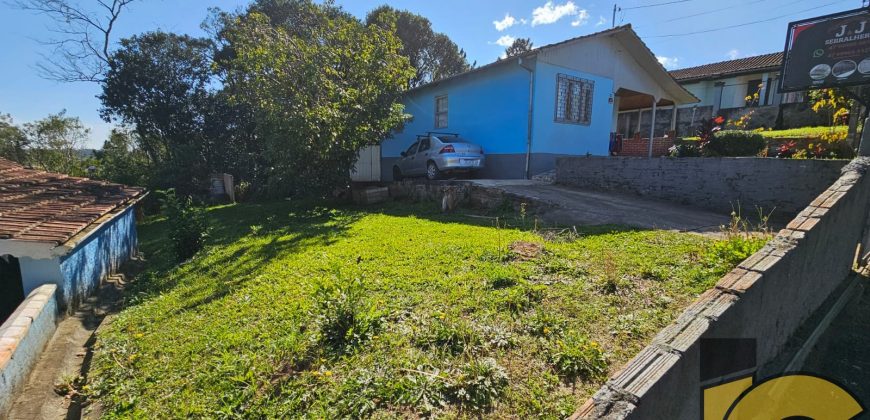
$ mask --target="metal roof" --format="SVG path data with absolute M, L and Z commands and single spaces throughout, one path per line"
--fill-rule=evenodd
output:
M 783 60 L 783 52 L 777 52 L 750 57 L 707 64 L 699 66 L 671 71 L 670 73 L 673 78 L 680 82 L 708 79 L 712 79 L 755 72 L 770 71 L 778 70 L 782 66 Z

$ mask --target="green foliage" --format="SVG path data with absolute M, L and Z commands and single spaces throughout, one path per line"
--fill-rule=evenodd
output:
M 607 372 L 608 362 L 606 355 L 600 344 L 574 331 L 569 331 L 562 337 L 552 342 L 548 358 L 555 371 L 569 383 L 574 383 L 577 379 L 590 380 L 601 377 Z
M 509 378 L 504 368 L 498 364 L 494 358 L 481 358 L 467 363 L 460 368 L 457 376 L 449 388 L 449 393 L 452 399 L 465 409 L 475 412 L 489 412 L 497 400 L 503 395 L 509 384 Z
M 708 156 L 757 156 L 765 149 L 766 143 L 763 136 L 757 133 L 749 131 L 729 130 L 723 130 L 715 133 L 712 138 L 703 148 L 704 154 Z
M 27 137 L 28 148 L 26 153 L 27 163 L 38 169 L 76 176 L 85 176 L 87 164 L 80 153 L 90 132 L 81 122 L 79 118 L 66 116 L 66 110 L 62 111 L 56 114 L 52 114 L 45 118 L 34 122 L 24 124 L 23 130 Z
M 331 18 L 321 6 L 311 6 L 318 23 L 304 27 L 305 36 L 298 35 L 294 28 L 271 25 L 268 17 L 256 12 L 227 19 L 222 33 L 234 55 L 225 62 L 227 84 L 233 101 L 249 106 L 254 114 L 258 137 L 264 141 L 265 156 L 271 164 L 267 187 L 271 195 L 281 196 L 294 193 L 323 192 L 349 181 L 349 171 L 360 148 L 377 142 L 405 120 L 402 107 L 397 101 L 413 71 L 406 58 L 399 54 L 400 42 L 391 33 L 373 25 L 365 27 L 354 19 L 341 16 Z
M 467 63 L 466 53 L 444 34 L 434 32 L 430 21 L 424 17 L 405 10 L 398 10 L 387 5 L 383 5 L 369 12 L 366 18 L 366 25 L 375 25 L 392 32 L 401 42 L 401 54 L 408 58 L 411 65 L 416 71 L 409 81 L 409 87 L 413 88 L 436 80 L 452 76 L 467 71 L 473 67 Z
M 153 168 L 150 161 L 145 153 L 137 147 L 137 143 L 134 138 L 135 134 L 115 129 L 114 128 L 100 150 L 96 152 L 97 168 L 96 178 L 127 185 L 149 186 Z
M 178 198 L 174 190 L 170 189 L 162 193 L 162 204 L 164 213 L 171 226 L 169 234 L 175 256 L 178 261 L 184 261 L 194 256 L 204 246 L 207 235 L 208 227 L 204 211 L 201 207 L 195 206 L 191 197 Z
M 10 115 L 6 114 L 0 114 L 0 157 L 21 163 L 26 162 L 26 148 L 30 144 L 24 132 L 19 127 L 15 125 Z
M 523 54 L 532 50 L 533 48 L 533 44 L 529 38 L 518 38 L 513 41 L 513 43 L 505 49 L 505 57 L 511 57 Z
M 325 285 L 318 288 L 314 296 L 317 306 L 314 315 L 315 323 L 318 327 L 320 340 L 329 350 L 339 353 L 352 351 L 369 340 L 380 328 L 383 316 L 376 308 L 364 299 L 364 290 L 360 279 L 355 279 L 350 281 L 339 279 L 337 283 Z
M 140 247 L 150 260 L 145 274 L 136 277 L 126 290 L 128 306 L 99 332 L 89 382 L 107 418 L 200 418 L 223 417 L 284 418 L 389 418 L 420 417 L 567 418 L 604 383 L 604 377 L 578 380 L 573 388 L 564 386 L 564 377 L 551 365 L 549 353 L 567 331 L 578 331 L 600 344 L 612 367 L 626 362 L 703 291 L 734 267 L 709 253 L 715 239 L 697 234 L 609 226 L 574 229 L 570 241 L 502 225 L 498 230 L 486 219 L 458 214 L 444 214 L 423 204 L 387 203 L 380 208 L 330 207 L 299 200 L 213 206 L 206 211 L 211 227 L 206 248 L 184 264 L 177 264 L 169 239 L 175 223 L 157 215 L 139 226 Z M 546 255 L 526 261 L 485 258 L 485 254 L 516 241 L 544 244 Z M 632 285 L 615 294 L 602 293 L 597 284 L 606 269 Z M 493 290 L 485 280 L 490 272 L 516 279 L 515 285 Z M 519 293 L 524 310 L 514 313 L 505 307 L 505 295 L 513 289 Z M 337 341 L 361 341 L 337 351 L 322 340 L 324 330 Z M 364 279 L 354 287 L 339 279 Z M 655 271 L 658 281 L 643 277 Z

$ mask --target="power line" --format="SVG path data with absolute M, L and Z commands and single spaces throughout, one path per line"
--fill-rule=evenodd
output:
M 712 13 L 720 13 L 724 10 L 720 7 L 720 8 L 710 10 L 693 14 L 678 17 L 666 20 L 662 23 L 666 23 L 680 20 L 695 17 L 704 15 Z M 734 6 L 744 6 L 758 3 L 763 2 L 769 0 L 755 0 L 748 2 L 744 3 Z
M 636 6 L 632 7 L 627 7 L 621 9 L 623 10 L 628 10 L 645 8 L 654 7 L 673 4 L 687 2 L 693 0 L 675 0 L 673 1 L 665 2 L 647 5 Z
M 803 13 L 814 10 L 830 6 L 850 0 L 842 0 L 831 3 L 803 10 L 766 19 L 739 24 L 716 28 L 705 30 L 684 33 L 676 34 L 669 34 L 648 36 L 643 38 L 656 38 L 675 37 L 692 35 L 713 32 L 723 30 L 737 28 L 762 23 L 768 22 L 790 16 Z

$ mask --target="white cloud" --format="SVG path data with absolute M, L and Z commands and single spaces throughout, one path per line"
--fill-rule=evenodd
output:
M 736 49 L 731 49 L 726 55 L 729 59 L 733 60 L 738 58 L 741 56 L 740 51 Z
M 607 19 L 603 16 L 599 16 L 598 22 L 596 23 L 596 27 L 604 25 L 607 23 Z
M 578 16 L 571 25 L 576 26 L 583 24 L 588 17 L 588 11 L 579 8 L 573 1 L 568 1 L 564 4 L 556 5 L 551 1 L 547 1 L 544 5 L 534 9 L 532 13 L 532 26 L 554 23 L 567 16 Z
M 676 68 L 679 64 L 679 59 L 675 57 L 656 56 L 657 60 L 668 70 Z
M 504 47 L 508 47 L 513 44 L 516 38 L 513 37 L 509 35 L 505 35 L 501 37 L 494 43 L 496 44 Z
M 502 31 L 512 26 L 518 22 L 514 17 L 509 14 L 505 14 L 504 19 L 499 21 L 492 21 L 497 31 Z
M 589 13 L 585 10 L 580 10 L 576 15 L 574 20 L 571 23 L 572 26 L 576 27 L 586 24 L 589 19 Z

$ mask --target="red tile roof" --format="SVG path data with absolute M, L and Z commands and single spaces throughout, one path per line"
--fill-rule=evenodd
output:
M 775 70 L 782 66 L 783 58 L 783 52 L 776 52 L 762 55 L 714 63 L 688 68 L 675 70 L 670 72 L 671 76 L 679 82 L 683 82 L 702 79 L 707 79 L 756 72 Z
M 25 168 L 17 163 L 0 158 L 0 239 L 8 239 L 52 243 L 56 245 L 62 244 L 104 216 L 133 202 L 145 194 L 144 188 L 132 187 Z

